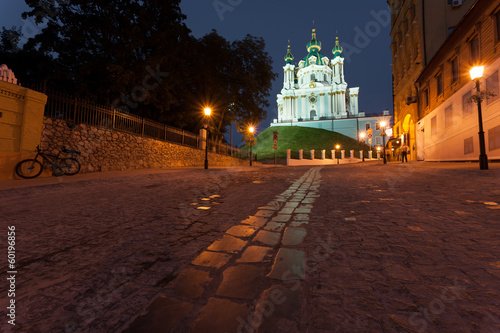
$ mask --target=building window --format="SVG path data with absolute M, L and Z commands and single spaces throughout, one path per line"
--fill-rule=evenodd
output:
M 327 82 L 328 81 L 327 76 L 327 74 L 324 74 L 324 81 Z
M 490 96 L 487 100 L 487 104 L 489 104 L 493 102 L 498 99 L 499 92 L 498 71 L 494 73 L 486 79 L 486 90 L 494 95 L 495 96 Z
M 453 110 L 451 105 L 445 109 L 445 128 L 452 126 L 453 122 Z
M 422 99 L 423 107 L 426 108 L 429 106 L 429 91 L 427 87 L 425 90 L 424 88 L 422 95 Z
M 498 11 L 495 15 L 495 38 L 496 42 L 499 42 L 500 40 L 500 11 Z
M 466 118 L 472 115 L 473 111 L 473 102 L 470 100 L 472 95 L 472 91 L 470 91 L 463 95 L 463 118 Z
M 376 130 L 379 131 L 380 129 L 380 123 L 376 123 Z
M 434 116 L 431 120 L 431 136 L 433 136 L 437 134 L 437 116 Z
M 493 128 L 488 131 L 489 145 L 489 151 L 500 148 L 500 126 L 496 126 L 498 127 Z
M 451 60 L 452 78 L 452 83 L 454 83 L 458 81 L 459 77 L 459 65 L 457 57 L 456 57 Z
M 381 145 L 382 143 L 382 138 L 380 137 L 376 137 L 376 145 Z
M 316 77 L 315 74 L 311 74 L 311 80 L 312 82 L 316 81 Z
M 371 126 L 370 123 L 366 123 L 365 125 L 365 129 L 368 130 L 372 127 Z
M 436 76 L 437 90 L 437 96 L 438 96 L 442 95 L 444 90 L 443 81 L 443 77 L 442 73 L 440 73 Z
M 479 40 L 477 36 L 473 37 L 470 42 L 471 54 L 471 61 L 472 65 L 475 65 L 479 64 L 480 60 L 480 55 Z
M 471 137 L 464 140 L 464 154 L 469 154 L 474 152 L 473 139 L 473 137 Z

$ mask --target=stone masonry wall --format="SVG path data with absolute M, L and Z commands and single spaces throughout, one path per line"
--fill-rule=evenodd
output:
M 205 154 L 204 150 L 184 146 L 105 129 L 81 124 L 72 128 L 68 127 L 66 121 L 44 118 L 41 150 L 57 154 L 62 146 L 81 152 L 80 162 L 82 167 L 80 172 L 86 173 L 104 171 L 122 171 L 132 169 L 178 167 L 200 167 L 204 166 Z M 248 165 L 248 161 L 209 152 L 209 166 L 217 166 Z

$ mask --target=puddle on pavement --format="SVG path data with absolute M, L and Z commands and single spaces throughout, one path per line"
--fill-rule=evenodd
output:
M 199 206 L 201 207 L 197 207 L 196 209 L 201 210 L 207 210 L 211 209 L 211 207 Z
M 484 202 L 485 205 L 492 206 L 496 206 L 499 204 L 495 202 Z

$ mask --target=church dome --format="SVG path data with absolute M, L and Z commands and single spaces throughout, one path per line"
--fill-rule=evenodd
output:
M 288 50 L 286 55 L 285 58 L 284 58 L 287 64 L 293 64 L 294 57 L 291 52 L 291 48 L 289 44 L 288 46 Z
M 316 39 L 316 31 L 314 28 L 312 31 L 312 37 L 311 41 L 307 44 L 307 50 L 309 53 L 313 50 L 317 50 L 318 53 L 321 49 L 321 42 Z
M 343 48 L 340 46 L 339 39 L 340 38 L 336 37 L 336 44 L 332 52 L 334 54 L 334 58 L 340 56 L 341 56 L 342 52 L 343 52 Z

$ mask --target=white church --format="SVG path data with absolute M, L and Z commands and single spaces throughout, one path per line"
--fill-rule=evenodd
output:
M 283 88 L 277 97 L 278 111 L 278 119 L 274 119 L 272 126 L 300 126 L 324 129 L 337 132 L 355 139 L 359 139 L 359 134 L 371 128 L 374 136 L 373 145 L 381 143 L 381 139 L 376 139 L 379 135 L 376 124 L 383 120 L 389 123 L 391 118 L 388 111 L 384 111 L 383 115 L 366 117 L 363 112 L 359 112 L 358 103 L 359 87 L 349 87 L 345 80 L 343 50 L 337 37 L 332 53 L 334 57 L 330 60 L 326 55 L 321 53 L 321 43 L 316 36 L 316 30 L 313 28 L 311 41 L 307 45 L 307 55 L 295 66 L 290 44 L 285 59 Z

